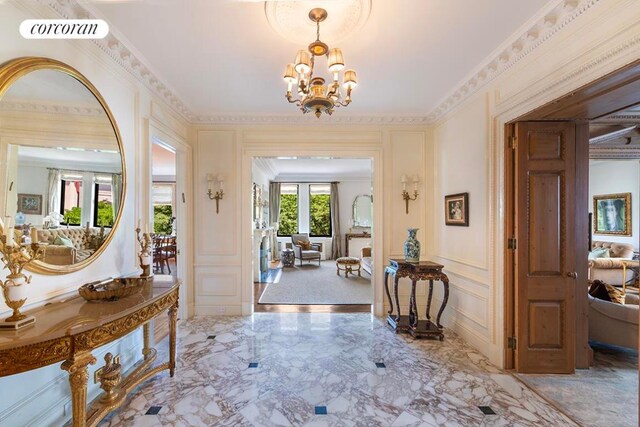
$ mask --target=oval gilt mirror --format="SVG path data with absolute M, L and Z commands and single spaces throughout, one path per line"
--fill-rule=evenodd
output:
M 372 221 L 373 217 L 373 203 L 371 195 L 366 195 L 362 194 L 357 196 L 354 200 L 353 205 L 352 221 L 354 227 L 372 227 L 373 223 Z
M 28 244 L 32 236 L 45 246 L 42 260 L 30 263 L 30 269 L 39 273 L 62 274 L 79 270 L 94 261 L 107 246 L 114 234 L 121 216 L 126 186 L 124 157 L 119 132 L 110 110 L 96 88 L 79 72 L 63 63 L 45 58 L 21 58 L 4 64 L 0 70 L 0 212 L 6 225 L 9 220 L 15 228 L 15 239 Z

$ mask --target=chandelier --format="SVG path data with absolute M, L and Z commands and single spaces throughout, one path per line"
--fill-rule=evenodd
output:
M 354 70 L 348 69 L 344 71 L 342 87 L 346 92 L 346 96 L 343 97 L 339 81 L 340 73 L 344 68 L 344 58 L 340 48 L 331 48 L 320 40 L 320 22 L 324 21 L 328 15 L 326 10 L 321 8 L 314 8 L 309 13 L 309 18 L 316 23 L 317 31 L 317 39 L 308 46 L 308 52 L 303 49 L 298 52 L 294 63 L 287 64 L 284 79 L 288 86 L 286 97 L 290 103 L 295 103 L 305 113 L 313 112 L 319 118 L 323 112 L 330 115 L 333 113 L 335 107 L 347 107 L 351 102 L 351 92 L 357 85 L 357 76 Z M 333 75 L 333 81 L 325 87 L 325 79 L 314 75 L 315 57 L 327 55 L 328 61 L 328 69 Z M 298 98 L 294 98 L 292 90 L 296 83 Z

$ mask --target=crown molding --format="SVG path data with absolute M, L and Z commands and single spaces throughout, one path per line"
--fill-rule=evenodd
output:
M 457 85 L 455 89 L 440 102 L 437 107 L 427 115 L 428 122 L 437 123 L 448 113 L 453 110 L 486 85 L 511 68 L 556 34 L 583 14 L 601 0 L 557 0 L 548 5 L 526 23 L 492 53 L 473 71 Z
M 103 39 L 92 39 L 90 40 L 114 61 L 147 87 L 153 93 L 163 100 L 186 120 L 190 122 L 194 115 L 192 111 L 178 95 L 159 77 L 158 73 L 154 71 L 141 54 L 132 48 L 132 43 L 127 40 L 111 26 L 108 36 Z M 80 4 L 75 0 L 36 0 L 40 3 L 47 6 L 63 19 L 103 19 L 98 13 L 85 4 Z
M 91 116 L 106 117 L 105 111 L 100 107 L 88 107 L 70 104 L 50 103 L 40 103 L 3 100 L 0 104 L 0 110 L 5 111 L 13 111 L 28 112 L 52 114 L 69 114 L 85 116 Z
M 261 115 L 200 115 L 195 117 L 191 123 L 198 124 L 233 125 L 249 125 L 253 124 L 258 125 L 273 124 L 271 125 L 294 124 L 308 125 L 310 124 L 323 125 L 342 125 L 347 124 L 370 125 L 379 125 L 383 124 L 396 125 L 428 125 L 429 123 L 425 116 L 355 116 L 341 115 L 327 116 L 319 119 L 314 116 L 309 114 L 305 115 L 298 114 L 296 115 L 275 115 L 271 116 Z
M 112 28 L 105 39 L 91 40 L 115 62 L 139 80 L 153 93 L 161 98 L 187 121 L 193 124 L 224 125 L 263 125 L 302 124 L 340 125 L 347 124 L 370 125 L 431 125 L 436 123 L 487 84 L 511 68 L 601 0 L 557 0 L 552 2 L 521 27 L 510 38 L 491 54 L 430 112 L 424 116 L 350 116 L 338 115 L 320 121 L 313 117 L 305 115 L 243 115 L 197 114 L 165 83 L 146 61 L 141 53 L 137 52 L 126 38 Z M 98 13 L 86 4 L 81 4 L 74 0 L 36 0 L 41 4 L 46 5 L 62 18 L 71 19 L 101 19 Z
M 269 179 L 272 179 L 278 175 L 278 173 L 273 163 L 272 159 L 266 158 L 254 158 L 254 163 L 258 169 L 259 169 L 269 177 Z
M 589 149 L 589 159 L 609 159 L 613 160 L 628 159 L 640 159 L 640 144 L 632 144 L 634 145 L 623 146 L 601 147 L 595 147 L 591 146 Z

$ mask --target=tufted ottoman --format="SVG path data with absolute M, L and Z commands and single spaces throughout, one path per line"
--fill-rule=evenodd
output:
M 337 259 L 336 258 L 337 275 L 340 276 L 340 272 L 341 270 L 345 272 L 345 278 L 348 278 L 349 273 L 353 274 L 355 269 L 357 270 L 358 276 L 361 277 L 361 264 L 359 258 L 351 257 L 341 257 Z

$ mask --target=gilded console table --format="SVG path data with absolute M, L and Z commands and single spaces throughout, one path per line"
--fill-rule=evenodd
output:
M 386 294 L 388 298 L 390 307 L 387 318 L 387 322 L 396 332 L 403 331 L 409 332 L 413 337 L 438 337 L 441 341 L 444 339 L 443 328 L 440 321 L 449 297 L 449 279 L 442 271 L 444 266 L 428 261 L 422 261 L 418 263 L 410 263 L 400 259 L 390 259 L 389 264 L 385 269 L 384 281 Z M 416 296 L 416 283 L 421 280 L 429 280 L 429 290 L 426 311 L 426 319 L 420 321 L 417 309 Z M 411 290 L 409 306 L 409 315 L 401 315 L 398 290 L 399 279 L 407 276 L 411 281 Z M 444 298 L 437 315 L 435 324 L 431 321 L 430 312 L 434 280 L 441 281 L 444 288 Z M 394 277 L 394 293 L 396 309 L 396 313 L 394 316 L 394 306 L 389 289 L 388 279 L 390 275 Z
M 90 303 L 78 296 L 42 307 L 31 312 L 39 320 L 34 326 L 17 332 L 0 332 L 0 377 L 21 373 L 62 361 L 61 368 L 68 372 L 71 389 L 73 414 L 72 423 L 73 427 L 95 426 L 112 410 L 120 406 L 126 397 L 137 385 L 162 371 L 167 370 L 173 377 L 176 361 L 176 329 L 178 302 L 179 281 L 171 276 L 156 275 L 145 285 L 140 293 L 112 302 Z M 88 365 L 97 363 L 91 352 L 99 347 L 122 337 L 142 326 L 143 330 L 143 343 L 142 358 L 125 378 L 121 378 L 119 362 L 109 353 L 105 356 L 106 364 L 98 376 L 105 392 L 87 407 L 87 383 L 89 378 Z M 169 361 L 152 367 L 156 357 L 156 350 L 150 346 L 150 320 L 167 311 L 170 319 L 169 349 Z

